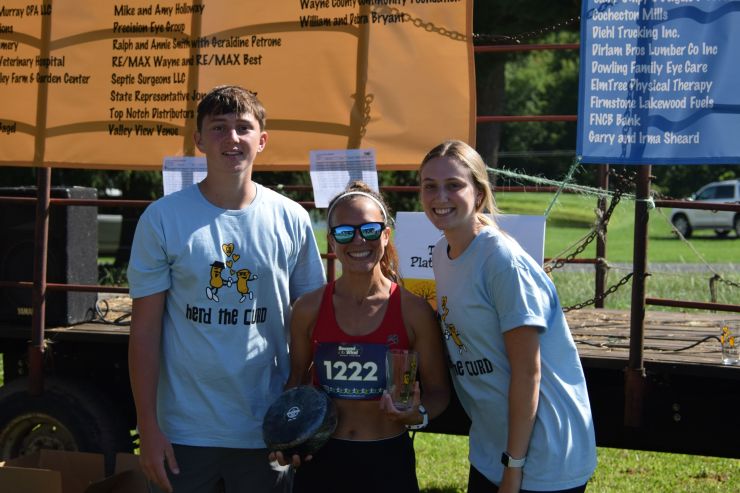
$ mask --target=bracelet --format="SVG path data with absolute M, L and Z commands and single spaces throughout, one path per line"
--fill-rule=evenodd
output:
M 522 458 L 517 459 L 512 457 L 507 452 L 503 452 L 501 458 L 501 462 L 505 467 L 510 468 L 519 468 L 523 467 L 526 461 L 526 456 Z
M 429 417 L 427 412 L 425 408 L 422 404 L 419 403 L 418 410 L 422 417 L 422 422 L 417 424 L 409 425 L 405 425 L 407 430 L 419 430 L 423 429 L 427 426 L 429 421 Z

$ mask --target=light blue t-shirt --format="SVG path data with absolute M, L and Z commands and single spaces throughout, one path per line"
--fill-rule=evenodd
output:
M 158 385 L 157 406 L 160 427 L 171 442 L 185 445 L 236 448 L 263 448 L 262 421 L 267 408 L 278 397 L 289 374 L 288 346 L 290 305 L 297 297 L 325 283 L 324 271 L 307 212 L 298 204 L 260 185 L 256 185 L 256 197 L 249 206 L 241 210 L 227 210 L 216 207 L 205 199 L 196 184 L 155 201 L 144 211 L 137 226 L 128 271 L 131 297 L 136 298 L 167 291 L 162 331 L 161 367 Z
M 500 457 L 506 449 L 508 430 L 508 395 L 511 372 L 502 333 L 523 325 L 539 327 L 541 378 L 538 408 L 523 473 L 522 489 L 547 491 L 573 488 L 586 483 L 596 468 L 596 452 L 594 430 L 583 370 L 554 286 L 541 267 L 511 238 L 492 227 L 485 227 L 458 258 L 451 260 L 447 254 L 447 240 L 443 237 L 433 250 L 433 267 L 436 281 L 437 307 L 452 366 L 451 371 L 457 394 L 472 423 L 470 431 L 470 462 L 493 483 L 500 484 L 504 472 Z

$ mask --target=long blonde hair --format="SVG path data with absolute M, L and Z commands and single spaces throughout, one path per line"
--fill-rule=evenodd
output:
M 424 158 L 419 168 L 420 174 L 427 162 L 438 157 L 452 158 L 470 170 L 472 179 L 475 186 L 483 195 L 483 199 L 476 204 L 476 218 L 480 223 L 488 225 L 496 225 L 495 218 L 499 212 L 496 206 L 485 162 L 477 151 L 465 142 L 458 140 L 447 140 L 430 150 Z M 487 211 L 491 216 L 486 215 Z

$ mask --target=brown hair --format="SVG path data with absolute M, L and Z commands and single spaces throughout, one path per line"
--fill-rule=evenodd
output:
M 338 206 L 363 197 L 361 194 L 352 194 L 352 192 L 359 192 L 368 195 L 377 200 L 381 206 L 381 212 L 384 217 L 384 224 L 391 227 L 392 221 L 392 216 L 388 205 L 382 196 L 371 189 L 368 185 L 361 181 L 357 180 L 350 183 L 344 191 L 334 197 L 329 204 L 327 220 L 327 227 L 330 232 L 332 225 L 332 218 L 333 212 Z M 401 279 L 398 271 L 399 260 L 397 251 L 390 237 L 388 242 L 385 248 L 384 253 L 379 263 L 384 276 L 397 283 L 401 283 Z
M 240 114 L 246 113 L 253 115 L 258 122 L 260 127 L 260 131 L 264 131 L 266 124 L 266 111 L 264 107 L 257 97 L 257 93 L 250 91 L 239 86 L 222 85 L 214 88 L 204 96 L 198 105 L 197 110 L 197 128 L 199 132 L 202 131 L 202 123 L 206 115 L 222 115 L 232 113 Z
M 495 225 L 495 217 L 499 212 L 496 207 L 485 162 L 478 152 L 465 142 L 458 140 L 447 140 L 430 150 L 424 158 L 419 168 L 419 175 L 427 162 L 438 157 L 445 157 L 453 159 L 470 170 L 473 183 L 478 190 L 483 193 L 483 200 L 476 204 L 477 220 L 483 224 Z M 492 218 L 484 214 L 489 213 L 494 217 Z

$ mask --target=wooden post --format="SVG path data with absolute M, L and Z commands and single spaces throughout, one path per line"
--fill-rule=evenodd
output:
M 33 395 L 39 395 L 43 392 L 44 384 L 44 371 L 43 356 L 45 348 L 44 336 L 47 283 L 47 263 L 51 170 L 49 167 L 39 167 L 37 171 L 37 196 L 34 245 L 34 276 L 32 292 L 32 326 L 31 343 L 29 349 L 29 393 Z
M 624 425 L 630 427 L 638 427 L 642 426 L 643 403 L 645 391 L 645 374 L 643 357 L 644 335 L 645 301 L 645 284 L 647 268 L 648 230 L 648 207 L 647 200 L 650 196 L 650 165 L 639 165 L 636 192 L 633 255 L 633 268 L 630 331 L 630 346 L 629 361 L 625 376 L 625 404 Z
M 596 237 L 596 250 L 597 264 L 595 264 L 595 296 L 596 300 L 595 304 L 595 308 L 604 308 L 604 301 L 603 297 L 605 288 L 607 274 L 606 255 L 607 244 L 606 237 L 606 225 L 603 230 L 603 234 Z M 600 188 L 606 192 L 609 186 L 609 164 L 598 165 L 598 183 Z M 607 199 L 605 195 L 598 198 L 597 206 L 602 218 L 607 211 Z
M 37 194 L 34 249 L 34 282 L 32 290 L 32 326 L 31 343 L 29 349 L 29 392 L 34 395 L 42 394 L 44 385 L 44 370 L 43 365 L 45 316 L 46 302 L 46 274 L 48 243 L 48 231 L 51 178 L 51 167 L 44 166 L 46 138 L 47 105 L 49 84 L 38 84 L 36 111 L 36 126 L 34 152 L 34 162 L 37 172 Z M 49 58 L 51 39 L 51 15 L 42 16 L 39 49 L 40 59 Z M 42 0 L 45 11 L 51 11 L 51 0 Z M 38 75 L 48 74 L 49 66 L 41 66 Z

